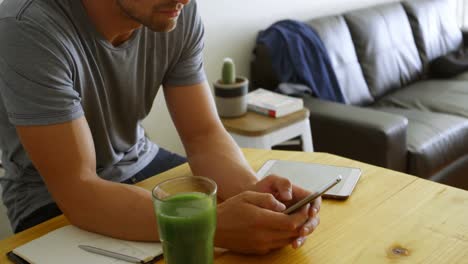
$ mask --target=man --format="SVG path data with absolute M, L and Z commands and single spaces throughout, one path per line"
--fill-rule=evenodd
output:
M 203 69 L 202 57 L 203 43 L 203 27 L 197 12 L 196 3 L 188 0 L 5 0 L 0 12 L 0 91 L 2 99 L 0 103 L 1 146 L 6 174 L 1 183 L 4 190 L 3 198 L 15 231 L 19 232 L 63 212 L 72 224 L 87 230 L 123 239 L 147 241 L 159 240 L 150 192 L 126 183 L 136 182 L 183 162 L 182 158 L 160 148 L 146 138 L 140 123 L 149 112 L 158 89 L 162 84 L 169 111 L 186 150 L 189 164 L 194 174 L 213 178 L 218 185 L 219 197 L 226 201 L 217 208 L 217 228 L 215 242 L 218 246 L 245 253 L 265 253 L 292 243 L 293 247 L 299 247 L 319 223 L 320 199 L 290 216 L 280 213 L 285 207 L 306 196 L 307 192 L 290 184 L 287 180 L 274 176 L 258 182 L 238 148 L 223 128 L 217 115 Z

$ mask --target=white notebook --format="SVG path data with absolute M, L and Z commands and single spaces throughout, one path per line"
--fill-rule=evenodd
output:
M 78 247 L 80 245 L 87 245 L 143 259 L 146 263 L 163 254 L 162 245 L 158 243 L 135 242 L 116 239 L 85 231 L 74 226 L 69 225 L 51 232 L 43 236 L 13 250 L 13 253 L 31 264 L 53 264 L 57 263 L 78 264 L 88 263 L 99 264 L 128 264 L 128 262 L 112 258 L 91 253 L 83 250 Z

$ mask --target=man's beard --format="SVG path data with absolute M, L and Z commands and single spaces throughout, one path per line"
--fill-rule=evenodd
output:
M 161 18 L 162 14 L 158 14 L 158 10 L 182 10 L 184 5 L 180 3 L 175 3 L 171 1 L 173 3 L 168 3 L 163 5 L 153 6 L 150 14 L 137 14 L 137 11 L 129 7 L 122 3 L 124 1 L 120 0 L 117 2 L 122 12 L 131 19 L 136 21 L 147 27 L 151 30 L 157 32 L 167 32 L 172 31 L 175 27 L 177 23 L 178 17 L 172 19 L 166 18 Z

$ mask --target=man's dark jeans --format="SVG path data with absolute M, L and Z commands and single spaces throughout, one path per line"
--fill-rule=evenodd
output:
M 186 162 L 186 158 L 170 152 L 162 148 L 160 148 L 158 153 L 151 163 L 144 168 L 129 179 L 121 183 L 129 184 L 133 184 L 144 180 L 150 177 L 163 172 L 180 165 Z M 21 221 L 17 227 L 14 232 L 17 233 L 39 224 L 63 213 L 61 211 L 55 203 L 52 203 L 42 207 L 35 211 L 30 215 Z

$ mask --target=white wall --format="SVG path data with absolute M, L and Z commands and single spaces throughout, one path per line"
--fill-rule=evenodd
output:
M 457 3 L 458 8 L 457 10 L 457 14 L 459 21 L 459 23 L 464 31 L 466 31 L 468 28 L 468 0 L 458 0 Z
M 274 22 L 281 19 L 290 18 L 301 20 L 307 20 L 314 17 L 340 13 L 346 11 L 386 2 L 392 2 L 396 0 L 265 0 L 197 0 L 206 29 L 205 67 L 210 83 L 217 79 L 220 74 L 220 66 L 223 58 L 228 56 L 233 58 L 236 62 L 239 75 L 249 76 L 249 65 L 252 51 L 258 31 L 267 27 Z M 155 106 L 153 111 L 144 123 L 150 138 L 162 146 L 178 153 L 184 153 L 183 148 L 163 103 L 163 97 L 160 93 L 155 102 Z

